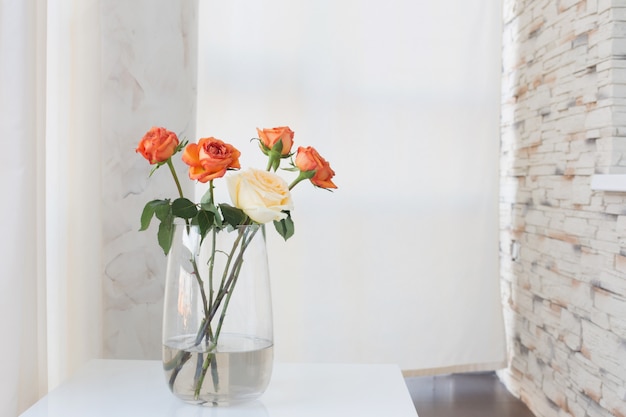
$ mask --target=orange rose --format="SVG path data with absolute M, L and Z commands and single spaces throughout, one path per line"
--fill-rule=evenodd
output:
M 198 144 L 189 144 L 185 149 L 182 156 L 182 160 L 189 166 L 189 175 L 190 179 L 197 180 L 203 183 L 224 176 L 228 169 L 236 169 L 240 168 L 239 160 L 240 152 L 231 145 L 213 137 L 199 139 Z
M 313 184 L 321 188 L 338 188 L 332 181 L 335 173 L 331 168 L 328 162 L 323 158 L 319 154 L 313 147 L 298 147 L 297 154 L 295 160 L 295 165 L 302 171 L 315 171 L 315 175 L 310 179 Z
M 287 155 L 290 153 L 293 143 L 294 132 L 288 127 L 282 127 L 266 128 L 262 130 L 258 128 L 256 129 L 262 144 L 266 151 L 271 150 L 276 143 L 280 140 L 282 140 L 282 146 L 281 155 Z
M 176 134 L 162 127 L 152 127 L 143 137 L 140 141 L 136 151 L 142 154 L 143 157 L 153 164 L 167 161 L 174 153 L 175 150 L 179 143 L 179 141 Z

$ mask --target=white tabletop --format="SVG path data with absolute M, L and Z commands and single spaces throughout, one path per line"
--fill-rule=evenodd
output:
M 186 404 L 174 397 L 167 388 L 160 361 L 110 360 L 96 360 L 89 363 L 73 377 L 51 392 L 20 416 L 23 417 L 183 417 L 219 417 L 223 416 L 260 417 L 355 416 L 364 417 L 373 416 L 418 417 L 399 368 L 394 365 L 337 364 L 275 364 L 271 382 L 266 392 L 256 401 L 235 406 L 211 408 Z

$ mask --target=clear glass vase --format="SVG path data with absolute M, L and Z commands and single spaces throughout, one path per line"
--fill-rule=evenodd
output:
M 198 227 L 184 224 L 176 224 L 167 266 L 163 324 L 163 364 L 166 380 L 172 393 L 186 402 L 210 406 L 224 406 L 254 399 L 263 393 L 269 383 L 273 366 L 273 331 L 270 284 L 266 249 L 264 225 L 241 226 L 235 229 L 210 230 L 202 240 Z

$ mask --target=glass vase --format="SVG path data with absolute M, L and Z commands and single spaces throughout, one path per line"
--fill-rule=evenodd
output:
M 273 330 L 270 286 L 264 226 L 258 225 L 241 226 L 234 229 L 209 230 L 203 238 L 197 225 L 175 224 L 172 244 L 168 257 L 165 288 L 163 327 L 163 365 L 167 384 L 174 395 L 189 403 L 211 406 L 224 406 L 254 399 L 261 395 L 269 383 L 273 366 Z

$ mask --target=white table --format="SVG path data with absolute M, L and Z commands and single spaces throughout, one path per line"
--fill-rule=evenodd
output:
M 275 364 L 271 382 L 266 392 L 256 401 L 235 406 L 211 408 L 189 405 L 175 398 L 169 391 L 165 382 L 160 361 L 112 360 L 96 360 L 90 362 L 75 375 L 43 398 L 24 413 L 20 417 L 214 417 L 228 416 L 249 417 L 334 417 L 369 416 L 418 417 L 399 368 L 394 365 L 336 364 Z

